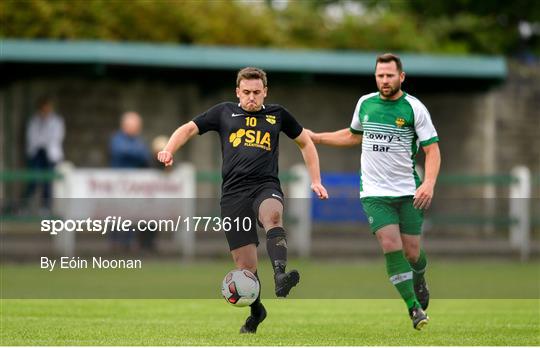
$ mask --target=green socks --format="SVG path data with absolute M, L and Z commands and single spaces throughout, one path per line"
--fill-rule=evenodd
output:
M 420 249 L 420 254 L 418 260 L 414 263 L 410 263 L 413 273 L 413 284 L 417 284 L 423 280 L 425 272 L 427 265 L 427 259 L 425 253 L 423 249 Z
M 386 261 L 387 272 L 390 280 L 396 288 L 407 305 L 408 309 L 415 307 L 421 307 L 415 295 L 413 285 L 413 273 L 410 265 L 404 255 L 402 250 L 398 250 L 384 254 Z

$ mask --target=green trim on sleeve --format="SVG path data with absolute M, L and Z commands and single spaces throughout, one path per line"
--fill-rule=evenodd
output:
M 421 143 L 419 144 L 423 147 L 430 145 L 439 141 L 438 135 L 427 140 L 419 142 Z
M 349 127 L 350 132 L 354 134 L 356 134 L 363 135 L 363 131 L 357 130 L 351 127 Z

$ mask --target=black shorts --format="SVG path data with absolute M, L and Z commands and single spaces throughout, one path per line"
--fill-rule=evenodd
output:
M 262 226 L 258 218 L 259 207 L 263 201 L 269 198 L 273 198 L 279 200 L 283 205 L 283 193 L 278 183 L 266 183 L 248 188 L 240 193 L 232 195 L 223 194 L 220 204 L 221 206 L 222 229 L 225 233 L 229 245 L 230 251 L 250 244 L 254 244 L 258 247 L 259 241 L 257 231 L 257 225 Z

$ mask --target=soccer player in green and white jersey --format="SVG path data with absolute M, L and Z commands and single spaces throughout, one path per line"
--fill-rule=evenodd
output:
M 384 254 L 389 278 L 396 288 L 407 305 L 414 328 L 419 330 L 427 324 L 429 319 L 425 312 L 429 302 L 429 293 L 424 277 L 427 261 L 426 256 L 421 246 L 421 237 L 423 218 L 423 210 L 430 206 L 440 165 L 440 154 L 438 144 L 438 137 L 427 109 L 419 100 L 401 90 L 401 85 L 405 78 L 400 57 L 387 53 L 376 58 L 375 77 L 379 92 L 368 94 L 361 97 L 356 106 L 350 127 L 333 132 L 316 133 L 309 131 L 310 136 L 315 143 L 336 146 L 353 146 L 362 143 L 360 197 L 372 231 L 376 236 Z M 425 179 L 421 181 L 415 170 L 415 157 L 420 146 L 425 151 Z

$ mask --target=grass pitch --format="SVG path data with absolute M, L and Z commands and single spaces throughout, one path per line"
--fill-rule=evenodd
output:
M 239 335 L 238 331 L 248 313 L 247 308 L 235 308 L 219 300 L 2 300 L 1 337 L 2 345 L 255 345 L 478 345 L 519 345 L 540 346 L 539 315 L 539 300 L 433 300 L 428 311 L 431 318 L 429 325 L 420 332 L 413 329 L 402 300 L 264 300 L 269 314 L 256 335 Z
M 272 292 L 272 272 L 266 260 L 261 260 L 260 271 L 262 277 L 263 301 L 269 314 L 256 335 L 239 335 L 238 331 L 248 314 L 249 308 L 235 308 L 218 297 L 222 277 L 233 267 L 230 261 L 191 263 L 145 263 L 144 270 L 112 270 L 54 271 L 40 270 L 38 263 L 0 265 L 0 345 L 150 345 L 154 346 L 199 345 L 266 345 L 344 345 L 441 345 L 540 346 L 540 268 L 538 263 L 521 263 L 505 261 L 465 261 L 431 260 L 427 277 L 432 296 L 428 314 L 432 321 L 420 332 L 413 329 L 404 304 L 387 278 L 383 262 L 379 259 L 372 261 L 314 262 L 291 260 L 290 265 L 301 270 L 301 282 L 288 299 L 275 299 Z
M 186 263 L 145 261 L 142 269 L 122 270 L 87 269 L 75 270 L 56 270 L 52 272 L 40 269 L 38 260 L 32 263 L 18 264 L 0 264 L 0 292 L 3 299 L 198 299 L 219 299 L 222 278 L 235 266 L 229 260 Z M 540 295 L 540 265 L 536 262 L 523 263 L 500 260 L 483 260 L 455 261 L 430 259 L 427 274 L 428 285 L 435 299 L 514 299 L 538 299 Z M 290 299 L 396 299 L 397 292 L 388 279 L 382 254 L 377 260 L 349 260 L 321 261 L 289 260 L 289 269 L 296 268 L 301 272 L 301 284 L 291 292 Z M 259 274 L 262 284 L 262 297 L 272 298 L 273 272 L 267 259 L 259 261 Z

